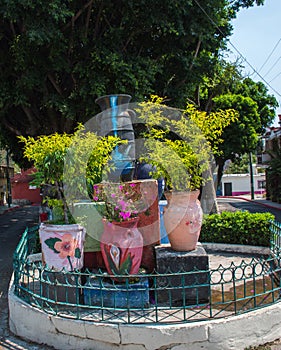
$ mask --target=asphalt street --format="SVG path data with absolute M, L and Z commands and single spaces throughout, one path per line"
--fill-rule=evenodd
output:
M 46 350 L 51 348 L 23 341 L 17 337 L 13 336 L 9 330 L 8 323 L 8 290 L 13 268 L 13 253 L 20 239 L 21 235 L 24 231 L 26 227 L 31 227 L 37 225 L 38 223 L 39 208 L 35 206 L 25 206 L 25 207 L 6 212 L 0 216 L 0 350 L 8 349 L 12 350 Z
M 281 222 L 281 205 L 274 204 L 271 202 L 265 203 L 267 202 L 263 200 L 262 202 L 258 203 L 258 199 L 257 201 L 251 201 L 243 199 L 235 198 L 227 198 L 219 197 L 218 199 L 218 203 L 220 204 L 226 203 L 234 208 L 238 210 L 246 210 L 252 213 L 263 213 L 268 212 L 272 213 L 275 217 L 275 220 Z M 276 205 L 276 207 L 273 206 Z

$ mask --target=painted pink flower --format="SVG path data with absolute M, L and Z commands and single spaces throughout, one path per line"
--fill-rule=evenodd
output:
M 56 242 L 54 246 L 55 250 L 59 252 L 59 257 L 63 259 L 67 258 L 68 256 L 70 257 L 74 257 L 76 248 L 78 248 L 78 241 L 70 234 L 64 234 L 61 241 Z

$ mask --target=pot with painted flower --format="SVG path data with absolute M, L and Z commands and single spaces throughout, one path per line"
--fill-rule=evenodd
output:
M 41 223 L 39 230 L 39 234 L 42 250 L 42 262 L 50 269 L 54 271 L 60 271 L 64 269 L 66 271 L 73 271 L 76 269 L 81 269 L 83 266 L 83 251 L 85 235 L 85 228 L 78 224 L 60 225 L 56 225 Z
M 124 279 L 124 275 L 129 275 L 138 274 L 142 258 L 143 246 L 143 237 L 137 227 L 138 221 L 138 214 L 141 201 L 140 195 L 134 191 L 135 184 L 131 181 L 126 183 L 105 183 L 100 185 L 94 186 L 94 201 L 104 201 L 105 205 L 105 209 L 103 221 L 104 229 L 103 233 L 101 237 L 100 245 L 103 258 L 107 271 L 112 276 L 118 276 L 112 278 L 122 282 Z

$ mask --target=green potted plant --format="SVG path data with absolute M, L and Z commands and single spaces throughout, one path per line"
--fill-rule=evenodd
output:
M 110 157 L 110 153 L 118 143 L 119 139 L 113 137 L 107 138 L 102 138 L 98 136 L 93 132 L 87 131 L 80 126 L 74 134 L 61 134 L 55 133 L 51 135 L 42 135 L 37 138 L 20 136 L 20 141 L 24 143 L 24 155 L 28 160 L 32 162 L 36 170 L 35 177 L 35 182 L 37 186 L 49 186 L 52 190 L 54 198 L 46 198 L 53 207 L 54 220 L 46 223 L 41 223 L 39 231 L 40 239 L 42 248 L 43 260 L 49 267 L 55 270 L 65 269 L 71 271 L 76 268 L 81 268 L 83 265 L 83 248 L 85 236 L 85 228 L 74 220 L 73 215 L 73 203 L 76 201 L 86 197 L 92 181 L 99 181 L 104 170 L 102 166 Z M 102 157 L 104 162 L 99 162 Z M 91 167 L 91 171 L 86 169 Z M 79 194 L 78 198 L 74 197 Z
M 194 106 L 188 105 L 185 111 L 173 109 L 162 105 L 163 99 L 154 96 L 152 102 L 145 102 L 138 111 L 140 119 L 146 127 L 143 136 L 145 138 L 143 155 L 141 160 L 152 164 L 154 170 L 151 175 L 156 178 L 164 177 L 166 185 L 165 197 L 169 203 L 164 213 L 164 224 L 173 250 L 190 251 L 195 249 L 199 238 L 202 220 L 202 210 L 198 198 L 202 187 L 212 180 L 212 174 L 210 167 L 213 151 L 218 142 L 224 127 L 237 117 L 235 111 L 228 111 L 208 114 L 196 110 Z

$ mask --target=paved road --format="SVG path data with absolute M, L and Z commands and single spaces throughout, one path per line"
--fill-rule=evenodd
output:
M 38 224 L 38 207 L 32 206 L 27 206 L 22 208 L 18 208 L 4 214 L 0 215 L 0 350 L 8 349 L 12 350 L 34 350 L 51 349 L 51 348 L 23 341 L 17 337 L 13 336 L 9 330 L 8 323 L 8 297 L 7 293 L 10 280 L 12 273 L 13 253 L 22 234 L 26 227 L 31 227 Z
M 222 203 L 221 204 L 225 203 L 234 208 L 241 210 L 246 210 L 252 213 L 263 213 L 268 212 L 272 213 L 275 217 L 275 220 L 281 222 L 281 207 L 279 208 L 275 208 L 270 205 L 260 204 L 256 202 L 246 200 L 242 199 L 230 198 L 218 198 L 218 203 Z

